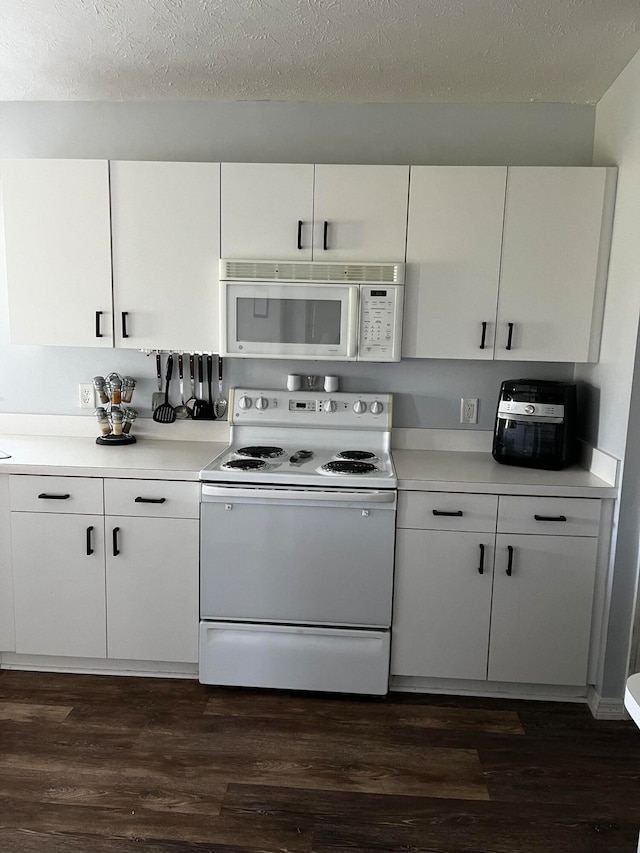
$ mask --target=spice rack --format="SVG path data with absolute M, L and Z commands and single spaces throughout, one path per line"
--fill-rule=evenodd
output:
M 136 379 L 113 372 L 106 377 L 98 376 L 94 377 L 93 382 L 94 390 L 101 405 L 96 408 L 95 414 L 102 434 L 96 438 L 96 444 L 104 446 L 122 446 L 136 443 L 136 437 L 129 432 L 138 415 L 137 411 L 131 408 L 124 408 L 122 404 L 131 402 L 136 383 Z

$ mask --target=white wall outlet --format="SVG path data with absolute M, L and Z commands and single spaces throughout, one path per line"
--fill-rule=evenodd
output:
M 95 409 L 95 398 L 94 387 L 92 383 L 80 383 L 78 387 L 79 391 L 79 407 L 82 409 Z
M 477 424 L 478 398 L 461 398 L 460 423 L 465 424 Z

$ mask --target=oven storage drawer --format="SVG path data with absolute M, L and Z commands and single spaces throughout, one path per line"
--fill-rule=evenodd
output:
M 390 631 L 353 630 L 202 621 L 200 628 L 199 681 L 208 684 L 384 695 L 388 689 Z

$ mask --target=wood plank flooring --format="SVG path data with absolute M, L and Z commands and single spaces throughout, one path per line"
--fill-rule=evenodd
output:
M 635 853 L 640 825 L 640 733 L 632 722 L 595 722 L 584 705 L 393 694 L 383 700 L 204 687 L 193 681 L 0 671 L 0 853 L 197 853 L 225 851 L 291 851 L 295 853 L 340 853 L 344 851 L 422 851 L 444 853 Z

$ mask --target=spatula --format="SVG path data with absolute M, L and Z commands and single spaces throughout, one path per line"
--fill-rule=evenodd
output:
M 195 355 L 191 352 L 189 355 L 189 378 L 191 393 L 185 404 L 191 418 L 193 417 L 196 400 L 195 391 Z
M 176 413 L 174 408 L 169 402 L 169 394 L 170 384 L 173 368 L 173 355 L 169 353 L 167 361 L 166 384 L 164 402 L 153 412 L 153 421 L 160 423 L 173 423 L 176 419 Z
M 156 352 L 156 368 L 158 387 L 158 391 L 153 392 L 152 396 L 151 407 L 153 413 L 164 402 L 164 395 L 162 392 L 162 357 L 160 352 Z
M 223 360 L 221 356 L 218 356 L 218 392 L 217 397 L 214 403 L 214 412 L 217 419 L 221 419 L 225 417 L 227 409 L 227 401 L 223 395 Z

